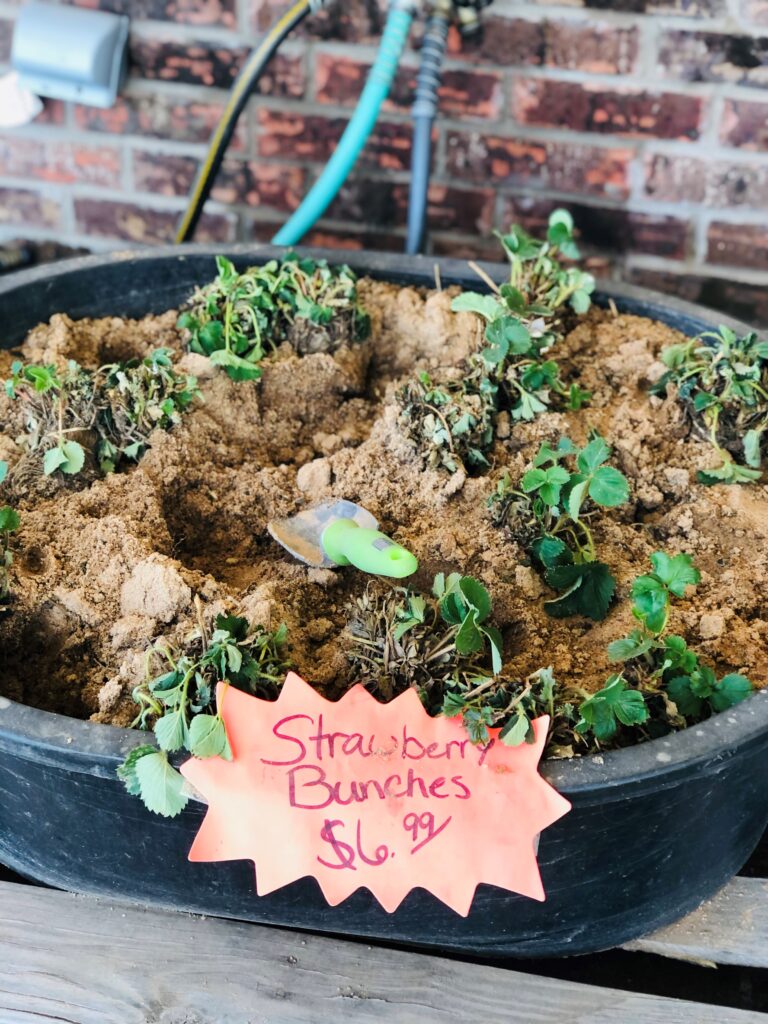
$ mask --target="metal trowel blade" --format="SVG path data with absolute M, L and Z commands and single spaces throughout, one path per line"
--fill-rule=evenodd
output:
M 270 535 L 296 558 L 312 567 L 333 567 L 337 565 L 325 555 L 321 545 L 321 536 L 326 527 L 332 522 L 339 519 L 353 519 L 361 528 L 378 529 L 378 523 L 374 516 L 364 508 L 350 501 L 339 500 L 321 504 L 300 512 L 293 516 L 270 521 L 267 525 Z

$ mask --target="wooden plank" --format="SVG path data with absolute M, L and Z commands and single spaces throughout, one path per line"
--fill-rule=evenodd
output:
M 563 1024 L 711 1024 L 768 1024 L 768 1015 L 589 986 L 491 967 L 464 964 L 428 956 L 241 923 L 155 910 L 0 882 L 0 1023 L 5 1024 L 39 1024 L 42 1020 L 81 1024 L 335 1024 L 342 1022 L 389 1024 Z
M 624 946 L 628 950 L 656 953 L 669 957 L 713 965 L 724 964 L 768 968 L 768 879 L 737 877 L 699 908 L 678 922 Z

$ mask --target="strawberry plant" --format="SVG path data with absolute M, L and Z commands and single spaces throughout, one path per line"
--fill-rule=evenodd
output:
M 710 713 L 724 710 L 747 697 L 753 689 L 750 680 L 737 673 L 729 674 L 718 680 L 713 670 L 701 662 L 682 637 L 665 633 L 673 596 L 683 598 L 687 587 L 699 583 L 700 575 L 689 555 L 682 553 L 671 557 L 662 552 L 656 552 L 651 557 L 653 572 L 636 578 L 632 587 L 632 612 L 641 625 L 626 637 L 609 644 L 608 654 L 611 661 L 625 663 L 624 675 L 631 676 L 633 680 L 646 694 L 646 698 L 655 702 L 666 717 L 674 720 L 677 716 L 698 721 Z
M 103 472 L 112 472 L 123 459 L 138 461 L 147 449 L 150 435 L 154 429 L 170 430 L 181 422 L 181 416 L 199 396 L 196 377 L 178 373 L 173 369 L 172 354 L 169 349 L 159 348 L 143 359 L 107 365 L 100 368 L 97 375 L 100 405 L 97 427 L 100 436 L 97 447 L 98 464 Z
M 721 326 L 717 332 L 706 332 L 684 343 L 667 347 L 660 356 L 668 369 L 650 391 L 664 397 L 672 384 L 695 430 L 712 444 L 720 460 L 720 466 L 697 473 L 699 482 L 709 485 L 720 483 L 747 483 L 761 478 L 762 463 L 768 444 L 768 342 L 762 341 L 753 332 L 740 337 L 728 327 Z
M 484 745 L 490 740 L 489 728 L 501 727 L 499 738 L 505 745 L 514 746 L 535 740 L 532 721 L 543 714 L 550 717 L 550 747 L 569 743 L 568 726 L 576 721 L 573 704 L 554 698 L 559 689 L 550 668 L 536 670 L 522 682 L 495 678 L 466 681 L 459 680 L 446 689 L 440 713 L 450 718 L 461 714 L 462 723 L 473 742 Z
M 25 443 L 30 452 L 39 452 L 42 456 L 42 467 L 46 476 L 58 471 L 67 475 L 75 475 L 85 467 L 86 453 L 81 440 L 85 440 L 93 427 L 97 414 L 97 404 L 92 374 L 70 359 L 65 370 L 60 373 L 55 366 L 24 365 L 18 361 L 12 363 L 12 375 L 5 383 L 6 392 L 11 398 L 21 400 L 26 432 Z
M 13 553 L 11 545 L 11 535 L 19 528 L 20 520 L 18 513 L 9 505 L 0 506 L 0 612 L 5 611 L 10 594 L 10 571 L 13 561 Z M 8 471 L 8 463 L 0 460 L 0 485 L 5 481 Z
M 130 794 L 139 796 L 150 811 L 169 817 L 178 815 L 189 799 L 183 789 L 183 777 L 170 762 L 168 755 L 183 750 L 198 758 L 221 756 L 229 760 L 232 756 L 221 711 L 216 705 L 216 684 L 223 682 L 264 699 L 276 699 L 289 665 L 283 653 L 287 634 L 285 625 L 272 633 L 260 626 L 252 628 L 244 617 L 218 615 L 213 633 L 209 634 L 200 615 L 198 626 L 180 651 L 160 640 L 147 651 L 147 677 L 132 693 L 140 709 L 132 727 L 153 730 L 157 746 L 148 744 L 135 747 L 116 771 Z
M 365 338 L 370 330 L 370 320 L 358 302 L 355 274 L 346 266 L 332 267 L 322 260 L 316 261 L 289 254 L 283 261 L 272 260 L 260 267 L 250 267 L 240 273 L 225 257 L 216 257 L 217 275 L 212 282 L 196 291 L 178 320 L 178 325 L 184 332 L 191 351 L 206 355 L 234 380 L 256 380 L 262 375 L 261 362 L 266 354 L 287 339 L 300 354 L 334 350 L 342 345 Z
M 596 436 L 581 450 L 567 438 L 562 438 L 554 448 L 544 443 L 517 487 L 513 487 L 508 473 L 503 476 L 489 502 L 493 520 L 523 546 L 543 572 L 548 585 L 559 592 L 558 597 L 545 603 L 547 613 L 557 618 L 580 614 L 597 621 L 605 617 L 615 590 L 615 579 L 606 564 L 598 560 L 591 523 L 599 508 L 615 508 L 629 501 L 629 486 L 625 476 L 607 463 L 612 450 L 601 437 Z
M 579 719 L 575 726 L 576 732 L 585 735 L 591 733 L 599 744 L 612 740 L 618 732 L 621 726 L 630 727 L 642 725 L 648 718 L 648 711 L 643 694 L 629 687 L 621 674 L 615 674 L 610 676 L 605 685 L 598 691 L 584 700 L 579 707 Z
M 542 714 L 550 717 L 550 732 L 547 751 L 550 756 L 570 756 L 637 741 L 639 729 L 641 738 L 653 738 L 693 723 L 742 701 L 753 691 L 749 679 L 735 672 L 719 678 L 679 636 L 665 633 L 672 599 L 684 597 L 687 588 L 701 579 L 689 555 L 655 552 L 651 557 L 653 572 L 637 577 L 631 589 L 633 615 L 641 625 L 628 636 L 608 645 L 609 661 L 624 664 L 621 672 L 612 674 L 600 690 L 590 694 L 573 682 L 558 685 L 549 669 L 540 669 L 521 682 L 498 675 L 488 678 L 454 680 L 446 687 L 441 712 L 450 717 L 460 714 L 471 738 L 478 743 L 488 742 L 490 727 L 500 727 L 499 740 L 513 746 L 533 739 L 532 720 Z
M 498 630 L 488 622 L 493 607 L 488 591 L 477 580 L 455 573 L 446 577 L 441 573 L 435 576 L 431 595 L 423 595 L 398 586 L 382 593 L 370 589 L 354 603 L 348 633 L 350 644 L 348 655 L 355 681 L 360 681 L 376 695 L 388 700 L 412 686 L 416 687 L 425 706 L 435 714 L 441 706 L 445 686 L 478 681 L 490 672 L 499 673 L 502 660 L 502 641 Z
M 580 253 L 573 239 L 573 220 L 566 210 L 555 210 L 550 217 L 546 241 L 537 241 L 515 225 L 507 235 L 499 235 L 510 263 L 510 280 L 499 288 L 495 295 L 465 292 L 452 301 L 452 310 L 474 312 L 485 320 L 484 345 L 478 356 L 499 390 L 499 408 L 508 409 L 513 419 L 531 420 L 550 405 L 554 396 L 569 408 L 578 410 L 591 396 L 575 384 L 565 385 L 558 364 L 548 356 L 559 339 L 561 330 L 560 312 L 567 304 L 577 313 L 587 312 L 595 282 L 592 276 L 576 269 L 563 267 L 559 258 L 577 259 Z
M 427 467 L 433 469 L 442 467 L 453 473 L 461 466 L 471 472 L 488 466 L 487 453 L 494 440 L 495 387 L 483 374 L 470 374 L 461 379 L 436 382 L 424 371 L 398 391 L 397 400 L 400 406 L 399 425 L 421 454 Z
M 137 461 L 147 448 L 151 431 L 157 428 L 168 430 L 180 422 L 181 415 L 199 395 L 196 378 L 176 372 L 173 368 L 170 349 L 157 349 L 145 358 L 107 365 L 96 371 L 86 370 L 71 360 L 63 373 L 51 366 L 12 364 L 12 377 L 4 382 L 7 394 L 21 403 L 26 431 L 23 441 L 29 452 L 42 454 L 42 468 L 45 476 L 59 472 L 73 477 L 85 468 L 90 454 L 103 473 L 114 471 L 123 460 Z

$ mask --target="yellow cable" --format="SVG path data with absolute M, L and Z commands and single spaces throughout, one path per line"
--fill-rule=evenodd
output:
M 209 149 L 196 181 L 186 210 L 176 236 L 177 245 L 184 241 L 191 221 L 195 217 L 202 194 L 207 185 L 211 170 L 222 139 L 229 126 L 237 106 L 245 91 L 251 87 L 251 72 L 261 64 L 269 55 L 277 40 L 290 25 L 295 18 L 311 7 L 310 0 L 298 0 L 295 4 L 272 26 L 262 41 L 250 55 L 231 91 L 227 103 L 210 142 Z

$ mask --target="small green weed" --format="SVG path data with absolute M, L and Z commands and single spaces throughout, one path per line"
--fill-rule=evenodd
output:
M 6 394 L 22 403 L 26 431 L 25 444 L 30 451 L 42 453 L 43 471 L 47 476 L 59 471 L 67 475 L 75 475 L 83 470 L 86 459 L 86 450 L 77 438 L 84 439 L 93 428 L 98 414 L 98 403 L 92 374 L 70 360 L 62 373 L 55 366 L 25 365 L 18 361 L 12 363 L 12 376 L 5 381 Z
M 673 721 L 680 715 L 685 720 L 699 721 L 710 713 L 724 710 L 742 700 L 752 692 L 752 683 L 741 674 L 729 674 L 718 680 L 712 669 L 701 662 L 682 637 L 665 633 L 673 596 L 682 599 L 688 586 L 698 584 L 700 576 L 689 555 L 682 553 L 670 556 L 660 551 L 650 556 L 653 572 L 636 578 L 632 587 L 632 612 L 641 625 L 628 636 L 609 644 L 608 654 L 611 661 L 625 664 L 624 672 L 646 695 L 646 699 L 655 705 L 659 718 Z
M 97 448 L 97 459 L 102 472 L 113 472 L 123 459 L 138 461 L 147 449 L 150 435 L 154 429 L 169 430 L 180 423 L 182 415 L 200 395 L 196 379 L 189 375 L 179 374 L 173 369 L 172 354 L 169 349 L 160 348 L 151 353 L 147 358 L 104 366 L 98 371 L 97 380 L 101 402 L 98 420 L 99 441 Z
M 559 365 L 548 355 L 560 338 L 562 309 L 568 304 L 577 314 L 589 310 L 594 283 L 592 276 L 572 267 L 564 268 L 559 258 L 575 259 L 580 255 L 573 239 L 573 220 L 566 210 L 555 210 L 550 217 L 546 241 L 535 240 L 518 226 L 513 226 L 508 234 L 499 236 L 510 263 L 510 282 L 502 285 L 495 295 L 465 292 L 453 299 L 452 310 L 474 312 L 485 320 L 485 345 L 478 354 L 499 392 L 499 408 L 508 410 L 513 419 L 530 420 L 548 408 L 556 396 L 567 408 L 578 409 L 589 400 L 590 394 L 574 384 L 567 385 L 562 381 Z

